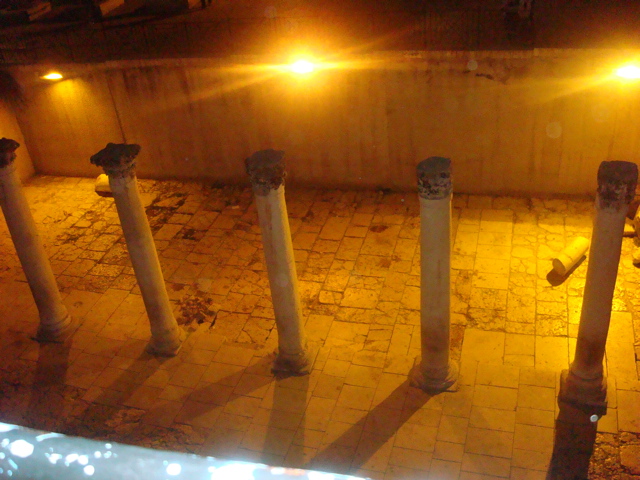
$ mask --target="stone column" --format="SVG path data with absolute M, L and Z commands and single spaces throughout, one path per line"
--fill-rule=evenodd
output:
M 14 140 L 4 138 L 0 140 L 0 202 L 11 237 L 39 312 L 40 322 L 35 339 L 42 342 L 60 342 L 65 340 L 74 330 L 68 311 L 62 301 L 50 263 L 37 230 L 19 179 L 14 162 L 16 156 L 15 151 L 20 145 Z
M 608 332 L 614 291 L 621 251 L 621 247 L 627 209 L 629 204 L 633 198 L 638 176 L 638 167 L 634 163 L 619 161 L 606 161 L 601 163 L 598 172 L 598 187 L 595 205 L 595 215 L 583 303 L 574 360 L 569 370 L 562 371 L 559 400 L 578 405 L 587 408 L 595 414 L 602 415 L 606 413 L 606 380 L 603 374 L 603 360 Z
M 312 363 L 307 348 L 301 310 L 293 248 L 284 195 L 285 164 L 283 160 L 284 152 L 270 149 L 256 152 L 244 162 L 252 184 L 258 215 L 278 334 L 278 352 L 272 371 L 298 375 L 309 373 Z
M 455 389 L 458 374 L 456 366 L 450 362 L 449 354 L 450 342 L 450 279 L 451 233 L 451 192 L 450 159 L 439 157 L 431 157 L 419 163 L 417 170 L 420 205 L 421 293 L 421 360 L 417 358 L 411 374 L 411 384 L 426 391 L 437 392 Z
M 640 239 L 640 206 L 638 206 L 634 214 L 633 219 L 633 224 L 635 232 L 637 238 Z M 632 255 L 632 260 L 634 265 L 639 266 L 640 264 L 640 246 L 636 246 L 633 250 Z
M 117 144 L 109 143 L 104 149 L 91 157 L 91 163 L 103 168 L 108 177 L 134 271 L 139 285 L 150 323 L 152 337 L 147 347 L 148 353 L 164 356 L 174 356 L 180 348 L 184 334 L 176 322 L 167 293 L 156 249 L 146 215 L 140 199 L 135 172 L 135 158 L 140 150 L 140 146 L 133 144 Z

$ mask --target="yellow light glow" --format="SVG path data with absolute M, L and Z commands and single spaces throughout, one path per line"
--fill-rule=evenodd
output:
M 63 78 L 63 77 L 60 73 L 56 72 L 52 72 L 47 74 L 42 77 L 43 79 L 52 80 L 59 80 Z
M 292 63 L 289 68 L 293 72 L 301 75 L 305 75 L 313 72 L 316 68 L 315 64 L 309 60 L 305 59 L 301 59 Z
M 633 65 L 627 65 L 617 69 L 615 73 L 619 77 L 626 79 L 640 79 L 640 67 Z

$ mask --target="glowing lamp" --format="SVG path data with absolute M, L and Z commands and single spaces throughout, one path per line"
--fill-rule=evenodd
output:
M 52 80 L 59 80 L 63 78 L 63 77 L 60 73 L 56 72 L 52 72 L 42 76 L 43 79 Z
M 640 79 L 640 67 L 633 65 L 627 65 L 617 69 L 615 73 L 619 77 L 626 79 Z
M 292 72 L 302 75 L 308 74 L 314 71 L 316 67 L 310 60 L 301 59 L 292 63 L 289 67 Z

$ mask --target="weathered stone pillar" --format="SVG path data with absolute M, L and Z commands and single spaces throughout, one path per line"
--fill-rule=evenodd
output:
M 117 144 L 109 143 L 104 149 L 91 157 L 91 163 L 103 168 L 108 177 L 133 267 L 141 292 L 150 323 L 152 337 L 147 347 L 148 353 L 165 356 L 174 356 L 180 348 L 184 334 L 176 322 L 168 296 L 156 249 L 146 215 L 140 199 L 135 172 L 135 158 L 140 150 L 140 146 L 133 144 Z
M 417 169 L 420 204 L 421 292 L 421 359 L 417 358 L 411 374 L 411 384 L 426 391 L 437 392 L 455 389 L 458 374 L 456 366 L 450 362 L 449 352 L 450 344 L 450 311 L 451 197 L 452 191 L 449 159 L 440 157 L 431 157 L 419 163 Z
M 606 414 L 606 380 L 603 374 L 603 360 L 611 315 L 612 303 L 620 257 L 625 218 L 629 203 L 633 198 L 638 176 L 638 167 L 634 163 L 619 161 L 606 161 L 601 163 L 598 172 L 598 187 L 595 205 L 595 215 L 584 295 L 574 361 L 569 369 L 562 372 L 559 400 L 585 407 L 599 415 Z
M 53 272 L 39 235 L 16 171 L 14 161 L 16 157 L 15 151 L 20 145 L 14 140 L 4 138 L 0 140 L 0 202 L 11 237 L 39 312 L 40 322 L 35 339 L 42 342 L 61 342 L 73 332 L 73 324 L 59 292 Z
M 278 334 L 278 353 L 272 369 L 275 373 L 279 372 L 300 375 L 309 373 L 312 363 L 307 348 L 301 310 L 293 248 L 284 195 L 285 164 L 283 160 L 284 152 L 269 149 L 256 152 L 245 161 L 254 192 L 260 227 Z
M 633 219 L 633 224 L 636 236 L 640 239 L 640 206 L 638 206 L 634 214 Z M 633 248 L 632 257 L 633 264 L 637 266 L 640 265 L 640 246 Z

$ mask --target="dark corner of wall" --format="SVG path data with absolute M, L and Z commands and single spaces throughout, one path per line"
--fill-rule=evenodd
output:
M 19 176 L 22 181 L 28 180 L 35 172 L 32 160 L 30 156 L 18 118 L 19 111 L 26 107 L 26 100 L 23 88 L 11 73 L 7 70 L 0 68 L 0 137 L 5 137 L 12 138 L 19 142 L 22 146 L 21 151 L 16 162 Z
M 15 108 L 21 108 L 26 104 L 26 100 L 23 88 L 9 71 L 4 69 L 0 69 L 0 101 L 1 101 Z

